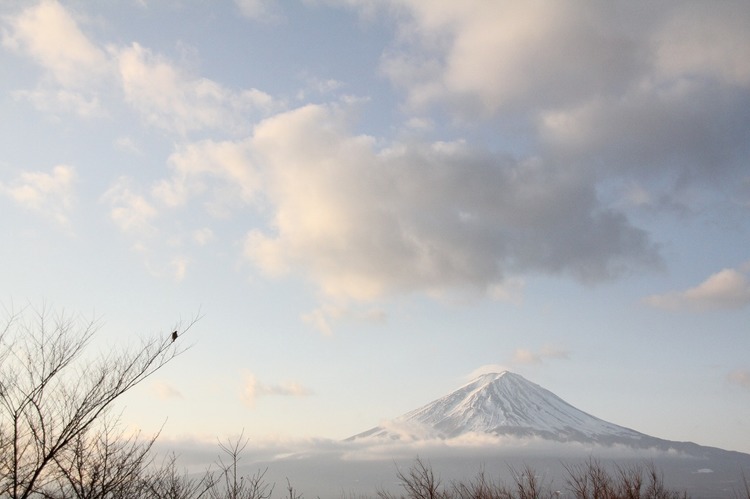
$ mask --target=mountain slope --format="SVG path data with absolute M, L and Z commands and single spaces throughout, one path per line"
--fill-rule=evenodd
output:
M 361 462 L 350 457 L 359 453 L 365 453 L 368 471 L 378 462 L 373 456 L 401 457 L 403 466 L 409 466 L 402 459 L 411 452 L 428 459 L 449 475 L 466 477 L 466 469 L 522 469 L 528 465 L 539 471 L 541 476 L 563 488 L 575 463 L 605 460 L 616 470 L 637 469 L 645 464 L 663 473 L 667 486 L 676 490 L 684 490 L 692 497 L 710 499 L 719 498 L 744 497 L 743 478 L 750 470 L 750 454 L 703 446 L 690 442 L 677 442 L 657 438 L 597 418 L 574 407 L 544 388 L 510 372 L 483 375 L 445 396 L 381 425 L 347 439 L 353 445 L 340 466 Z
M 392 439 L 450 438 L 470 433 L 479 433 L 525 437 L 535 437 L 560 442 L 596 443 L 605 445 L 620 444 L 638 448 L 673 449 L 694 454 L 704 454 L 712 449 L 689 443 L 673 442 L 657 438 L 599 419 L 572 406 L 551 392 L 517 374 L 505 372 L 482 375 L 451 393 L 390 422 L 353 436 L 349 440 L 371 437 L 384 437 Z

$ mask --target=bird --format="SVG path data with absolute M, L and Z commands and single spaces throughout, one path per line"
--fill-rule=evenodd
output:
M 173 342 L 177 339 L 178 335 L 178 331 L 173 331 L 171 335 L 172 342 Z

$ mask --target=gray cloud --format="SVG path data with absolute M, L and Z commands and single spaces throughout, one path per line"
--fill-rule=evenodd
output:
M 498 2 L 426 3 L 413 0 L 393 0 L 404 34 L 384 58 L 384 70 L 415 111 L 424 112 L 439 108 L 475 122 L 477 116 L 525 122 L 542 147 L 539 153 L 567 167 L 588 168 L 602 178 L 618 176 L 652 184 L 653 207 L 701 208 L 689 194 L 691 188 L 717 193 L 722 188 L 741 198 L 737 185 L 747 178 L 746 159 L 750 153 L 750 65 L 744 56 L 750 49 L 750 7 L 744 2 L 722 2 L 719 6 L 703 2 L 619 3 L 597 2 L 584 9 L 572 2 L 514 4 Z M 369 2 L 355 2 L 369 9 Z
M 610 278 L 635 267 L 659 264 L 659 255 L 645 232 L 631 225 L 623 214 L 600 204 L 590 179 L 584 174 L 564 170 L 537 158 L 520 160 L 476 150 L 463 143 L 395 143 L 385 148 L 376 148 L 374 138 L 350 135 L 339 108 L 312 105 L 276 116 L 258 125 L 252 142 L 254 158 L 268 179 L 266 194 L 274 210 L 271 232 L 252 231 L 246 242 L 246 256 L 272 275 L 294 269 L 304 272 L 328 294 L 367 299 L 389 292 L 464 288 L 485 289 L 503 280 L 507 273 L 535 271 L 569 274 L 586 283 Z

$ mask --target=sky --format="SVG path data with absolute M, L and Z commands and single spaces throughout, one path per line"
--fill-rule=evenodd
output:
M 100 323 L 95 349 L 123 348 L 198 320 L 180 339 L 188 350 L 121 400 L 121 421 L 172 442 L 211 441 L 241 432 L 258 442 L 346 438 L 440 397 L 482 372 L 511 369 L 596 417 L 658 437 L 750 452 L 750 30 L 750 4 L 744 1 L 508 2 L 421 0 L 53 1 L 2 0 L 0 4 L 0 301 L 5 310 L 45 306 Z

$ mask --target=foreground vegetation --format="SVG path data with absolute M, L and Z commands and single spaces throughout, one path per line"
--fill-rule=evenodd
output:
M 598 461 L 591 459 L 585 463 L 565 467 L 568 476 L 564 488 L 556 489 L 534 470 L 530 466 L 520 470 L 510 469 L 513 479 L 510 485 L 488 478 L 484 471 L 480 471 L 473 480 L 453 482 L 443 487 L 430 466 L 418 458 L 409 470 L 398 472 L 399 481 L 406 494 L 399 496 L 387 493 L 380 493 L 379 497 L 386 499 L 404 498 L 419 499 L 551 499 L 566 497 L 581 499 L 676 499 L 688 497 L 686 493 L 670 490 L 665 487 L 662 477 L 658 470 L 652 465 L 636 465 L 626 468 L 617 467 L 611 472 Z
M 277 486 L 265 479 L 266 471 L 260 470 L 251 475 L 243 475 L 238 465 L 248 441 L 243 438 L 220 444 L 221 456 L 202 476 L 195 477 L 180 469 L 174 454 L 158 462 L 152 450 L 157 437 L 146 439 L 123 433 L 111 412 L 114 402 L 183 352 L 173 333 L 142 341 L 136 348 L 92 356 L 87 351 L 98 324 L 42 310 L 26 309 L 17 313 L 10 310 L 0 330 L 0 499 L 271 499 Z M 396 471 L 402 492 L 380 491 L 376 496 L 382 499 L 541 499 L 563 497 L 582 499 L 674 499 L 688 496 L 684 493 L 667 489 L 658 470 L 648 465 L 609 469 L 594 460 L 566 467 L 567 479 L 564 489 L 556 490 L 531 468 L 512 470 L 512 483 L 508 485 L 494 480 L 481 471 L 471 481 L 443 483 L 427 462 L 417 459 L 409 469 Z M 301 499 L 302 495 L 288 481 L 280 488 L 278 497 Z M 743 491 L 737 491 L 736 497 L 750 499 L 750 487 L 745 479 Z M 194 324 L 193 320 L 176 328 L 182 336 Z

